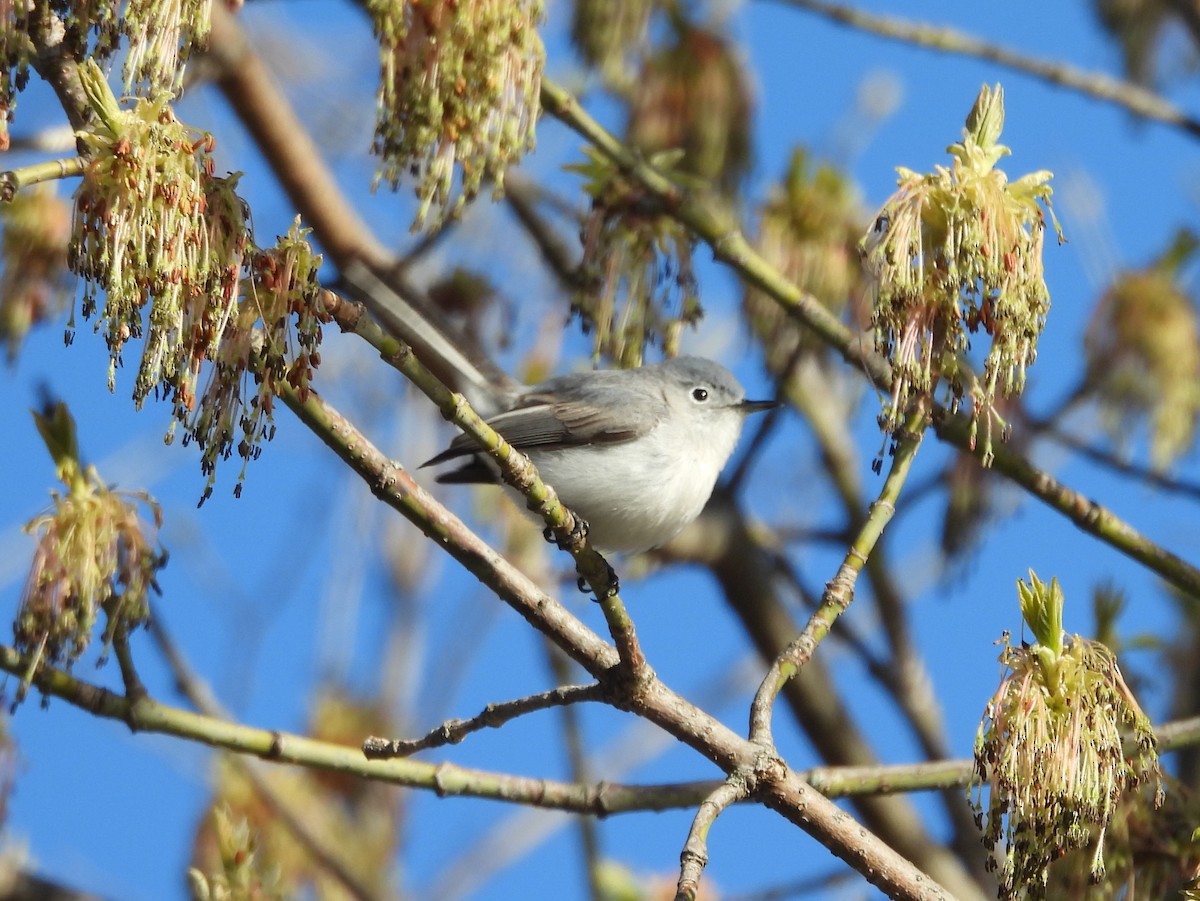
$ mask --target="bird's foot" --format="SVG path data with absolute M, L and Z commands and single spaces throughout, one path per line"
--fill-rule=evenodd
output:
M 555 533 L 554 529 L 547 525 L 543 530 L 543 537 L 549 543 L 553 543 L 561 550 L 567 550 L 572 545 L 585 539 L 589 531 L 589 525 L 587 521 L 576 515 L 574 519 L 574 524 L 567 539 L 560 539 Z
M 620 581 L 618 575 L 612 567 L 606 563 L 607 572 L 606 577 L 606 587 L 602 596 L 598 593 L 594 600 L 597 602 L 616 596 L 620 590 Z M 580 592 L 585 593 L 590 593 L 591 589 L 586 578 L 581 575 L 577 580 L 577 586 Z

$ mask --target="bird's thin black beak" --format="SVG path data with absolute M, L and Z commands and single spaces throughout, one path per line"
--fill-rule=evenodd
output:
M 739 410 L 746 414 L 768 410 L 778 407 L 780 404 L 778 400 L 743 400 L 738 406 Z

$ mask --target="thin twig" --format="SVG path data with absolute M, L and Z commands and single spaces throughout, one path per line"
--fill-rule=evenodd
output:
M 885 38 L 949 53 L 987 60 L 1011 69 L 1122 107 L 1134 115 L 1174 126 L 1195 137 L 1200 137 L 1200 122 L 1157 94 L 1137 84 L 1101 73 L 1083 70 L 1058 61 L 1033 57 L 984 40 L 956 29 L 870 13 L 825 0 L 774 0 L 779 3 L 803 9 L 841 24 Z
M 952 756 L 939 701 L 922 654 L 913 641 L 909 624 L 909 609 L 889 561 L 886 544 L 881 542 L 867 560 L 865 573 L 872 588 L 872 594 L 890 649 L 890 661 L 869 654 L 863 658 L 875 679 L 893 697 L 929 760 L 945 759 Z M 837 396 L 827 381 L 830 377 L 823 367 L 810 366 L 785 382 L 788 402 L 806 417 L 819 448 L 821 461 L 844 511 L 849 534 L 859 530 L 864 522 L 864 506 L 858 459 L 848 430 L 845 412 L 829 399 Z M 943 792 L 942 802 L 953 828 L 954 846 L 965 863 L 973 865 L 978 874 L 983 874 L 984 858 L 973 816 L 961 791 Z
M 477 715 L 469 719 L 453 719 L 443 723 L 419 739 L 389 739 L 373 736 L 364 740 L 363 753 L 369 759 L 386 759 L 410 756 L 420 751 L 459 743 L 472 733 L 487 728 L 497 728 L 522 715 L 555 707 L 564 706 L 583 701 L 599 701 L 605 699 L 607 691 L 599 682 L 586 685 L 563 686 L 538 694 L 509 701 L 489 704 Z
M 361 749 L 276 730 L 260 729 L 161 703 L 148 695 L 133 702 L 120 694 L 79 679 L 62 670 L 43 665 L 35 674 L 32 682 L 43 695 L 57 697 L 89 714 L 126 723 L 134 731 L 169 735 L 278 763 L 431 791 L 443 796 L 477 797 L 528 806 L 605 816 L 639 810 L 663 810 L 693 807 L 712 791 L 712 781 L 641 786 L 602 782 L 586 785 L 477 770 L 446 763 L 435 764 L 411 759 L 372 761 L 364 759 Z M 20 676 L 28 664 L 27 657 L 8 645 L 0 645 L 0 670 Z
M 674 540 L 670 549 L 683 552 L 681 558 L 709 566 L 763 661 L 769 663 L 785 651 L 788 639 L 801 630 L 781 600 L 773 561 L 777 544 L 759 529 L 750 526 L 732 498 L 719 490 L 702 515 L 699 527 Z M 819 756 L 830 765 L 874 766 L 880 763 L 867 738 L 861 733 L 839 693 L 836 679 L 822 656 L 817 654 L 783 688 L 784 699 Z M 858 796 L 853 803 L 866 827 L 962 899 L 985 899 L 985 893 L 950 852 L 928 833 L 924 821 L 907 798 Z M 846 623 L 840 622 L 836 634 L 840 635 Z M 850 540 L 847 536 L 841 542 L 843 549 Z
M 744 777 L 734 774 L 702 802 L 692 823 L 680 857 L 681 863 L 680 875 L 674 901 L 695 901 L 698 895 L 700 879 L 708 861 L 707 846 L 707 836 L 717 817 L 729 807 L 749 796 L 749 787 Z
M 751 708 L 750 739 L 767 748 L 774 747 L 771 724 L 774 701 L 782 687 L 811 657 L 817 646 L 852 600 L 856 581 L 895 511 L 895 506 L 920 444 L 926 421 L 922 411 L 910 415 L 904 425 L 904 431 L 897 434 L 892 465 L 880 491 L 834 578 L 828 583 L 820 606 L 800 634 L 774 662 L 757 691 Z

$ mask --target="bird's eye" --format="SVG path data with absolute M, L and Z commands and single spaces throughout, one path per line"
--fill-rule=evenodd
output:
M 692 390 L 691 394 L 693 399 L 698 402 L 703 402 L 707 400 L 709 396 L 708 390 L 702 387 L 697 387 Z

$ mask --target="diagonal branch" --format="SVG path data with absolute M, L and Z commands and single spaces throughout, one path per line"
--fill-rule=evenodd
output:
M 404 469 L 386 458 L 354 427 L 312 392 L 302 402 L 293 391 L 282 398 L 301 420 L 366 481 L 375 495 L 402 513 L 526 619 L 596 677 L 606 681 L 618 694 L 616 703 L 657 725 L 728 772 L 749 767 L 755 771 L 758 800 L 805 830 L 886 893 L 900 899 L 947 899 L 948 892 L 905 858 L 847 816 L 758 743 L 748 741 L 668 688 L 646 666 L 633 681 L 614 650 L 483 542 L 415 482 Z M 416 763 L 409 759 L 374 763 Z
M 772 297 L 793 317 L 816 334 L 875 385 L 892 384 L 891 369 L 885 360 L 863 346 L 862 341 L 812 296 L 801 291 L 751 247 L 733 216 L 711 197 L 684 189 L 632 152 L 588 115 L 568 92 L 548 80 L 543 80 L 541 97 L 544 108 L 586 139 L 659 200 L 665 209 L 690 228 L 697 237 L 709 245 L 716 259 L 728 265 L 745 282 Z M 1134 559 L 1190 595 L 1200 596 L 1200 569 L 1157 545 L 1109 510 L 1054 479 L 1002 444 L 992 446 L 993 468 L 1074 522 L 1078 527 Z M 975 446 L 968 416 L 954 416 L 938 404 L 933 406 L 932 418 L 938 438 L 980 458 L 985 448 Z
M 617 652 L 564 607 L 477 536 L 399 465 L 390 460 L 347 420 L 312 391 L 302 402 L 293 390 L 283 398 L 302 421 L 367 483 L 373 494 L 408 519 L 540 631 L 551 638 L 594 675 L 598 676 L 620 663 Z
M 1164 472 L 1123 459 L 1115 453 L 1090 443 L 1085 439 L 1056 426 L 1053 420 L 1044 419 L 1031 423 L 1031 428 L 1038 429 L 1045 438 L 1077 453 L 1081 457 L 1096 465 L 1163 491 L 1196 500 L 1200 499 L 1200 483 L 1176 478 Z
M 771 726 L 774 702 L 784 685 L 806 664 L 837 618 L 851 602 L 857 580 L 895 511 L 896 504 L 920 444 L 926 421 L 923 411 L 909 415 L 902 433 L 897 433 L 892 466 L 876 500 L 872 505 L 833 580 L 828 583 L 822 602 L 802 631 L 776 659 L 759 687 L 751 706 L 750 735 L 752 740 L 767 748 L 774 747 Z
M 374 346 L 388 363 L 396 368 L 437 405 L 443 416 L 473 438 L 497 463 L 506 482 L 526 498 L 529 508 L 545 521 L 559 547 L 570 553 L 581 576 L 595 592 L 617 649 L 624 676 L 635 682 L 644 677 L 648 669 L 632 620 L 619 595 L 616 575 L 601 554 L 592 547 L 577 517 L 561 503 L 553 489 L 542 481 L 531 461 L 523 454 L 514 449 L 473 410 L 463 395 L 450 390 L 413 354 L 411 348 L 386 333 L 364 313 L 363 306 L 345 301 L 332 292 L 324 291 L 321 303 L 344 331 L 353 331 Z M 340 419 L 336 412 L 312 398 L 302 402 L 293 390 L 286 399 L 298 416 L 303 409 L 319 417 L 328 414 Z M 310 427 L 320 432 L 314 425 L 315 420 L 305 420 Z
M 956 29 L 870 13 L 826 0 L 775 0 L 781 3 L 808 11 L 844 25 L 885 38 L 948 53 L 983 59 L 1011 69 L 1122 107 L 1132 114 L 1179 128 L 1194 137 L 1200 137 L 1200 122 L 1156 93 L 1137 84 L 1101 73 L 1088 71 L 1056 61 L 1023 54 Z

